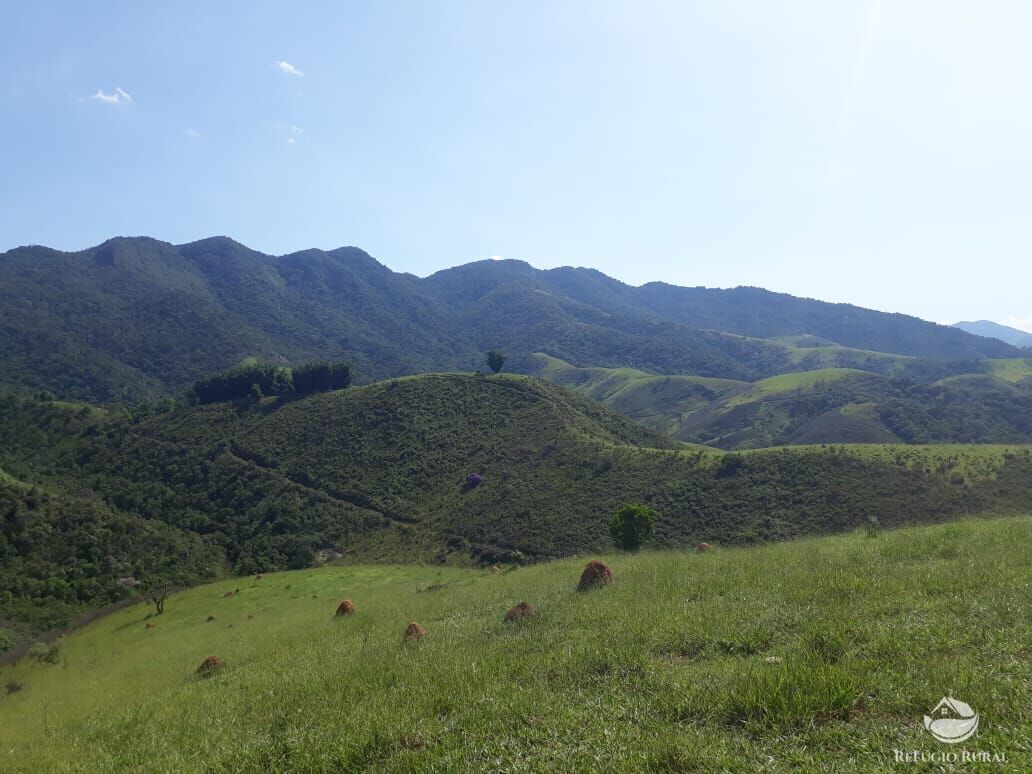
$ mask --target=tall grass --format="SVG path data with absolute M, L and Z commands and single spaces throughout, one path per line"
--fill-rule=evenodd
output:
M 143 606 L 120 611 L 66 637 L 58 664 L 21 663 L 4 669 L 0 681 L 22 686 L 0 700 L 0 769 L 7 771 L 377 771 L 705 770 L 710 771 L 889 770 L 894 749 L 937 749 L 920 718 L 949 692 L 981 712 L 980 731 L 970 746 L 1005 753 L 1017 770 L 1032 762 L 1031 652 L 1032 520 L 1024 516 L 882 532 L 876 541 L 856 534 L 708 553 L 654 552 L 603 557 L 615 570 L 615 585 L 585 594 L 574 591 L 584 558 L 495 573 L 426 567 L 335 567 L 217 583 L 175 594 L 160 617 Z M 539 615 L 514 624 L 501 622 L 505 609 L 525 598 Z M 204 680 L 194 672 L 208 654 L 225 660 L 228 668 Z M 403 630 L 414 619 L 430 632 L 421 641 L 404 641 Z M 358 605 L 353 616 L 334 618 L 335 605 L 346 596 Z

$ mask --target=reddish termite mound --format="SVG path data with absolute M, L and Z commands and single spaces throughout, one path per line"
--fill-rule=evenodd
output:
M 355 613 L 355 604 L 349 599 L 343 599 L 338 606 L 335 614 L 337 617 L 349 615 Z
M 196 670 L 197 674 L 204 676 L 209 676 L 222 669 L 225 667 L 225 663 L 216 656 L 212 655 L 207 657 Z
M 577 589 L 579 591 L 584 591 L 612 584 L 614 579 L 612 572 L 606 564 L 597 560 L 593 560 L 586 565 L 580 577 Z
M 510 622 L 535 616 L 537 612 L 535 608 L 526 601 L 522 601 L 509 609 L 504 616 L 504 622 Z
M 705 552 L 710 550 L 711 546 L 707 543 L 699 543 L 696 548 L 698 552 Z
M 427 631 L 419 624 L 415 622 L 410 622 L 407 627 L 404 635 L 406 639 L 418 639 L 427 635 Z

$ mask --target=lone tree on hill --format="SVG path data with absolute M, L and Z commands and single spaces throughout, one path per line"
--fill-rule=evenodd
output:
M 491 350 L 486 353 L 486 363 L 493 373 L 498 373 L 502 368 L 506 359 L 504 354 L 497 350 Z
M 617 548 L 627 551 L 637 551 L 641 546 L 652 538 L 657 514 L 652 508 L 641 504 L 632 503 L 624 506 L 615 514 L 610 524 L 610 533 Z
M 145 592 L 149 600 L 155 604 L 156 610 L 156 614 L 162 614 L 164 610 L 164 604 L 171 592 L 171 586 L 168 581 L 157 577 L 154 577 L 147 580 L 144 585 Z

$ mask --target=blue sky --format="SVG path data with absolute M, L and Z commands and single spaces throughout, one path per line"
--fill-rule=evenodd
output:
M 588 265 L 633 284 L 659 279 L 679 284 L 727 287 L 743 284 L 911 314 L 942 322 L 985 317 L 1032 329 L 1032 45 L 1032 3 L 786 0 L 782 2 L 591 2 L 65 3 L 0 1 L 0 170 L 0 250 L 29 242 L 76 250 L 116 235 L 148 235 L 176 243 L 222 233 L 269 254 L 358 244 L 393 269 L 420 274 L 493 255 L 524 259 L 539 267 Z

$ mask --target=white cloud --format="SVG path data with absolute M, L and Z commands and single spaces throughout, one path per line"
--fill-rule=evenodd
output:
M 109 94 L 100 89 L 93 95 L 89 98 L 105 104 L 112 104 L 133 103 L 133 97 L 120 87 L 116 87 L 113 93 Z
M 498 261 L 505 260 L 504 256 L 497 255 L 489 257 L 489 260 L 496 261 Z
M 191 140 L 196 140 L 200 138 L 201 134 L 196 129 L 188 127 L 183 130 L 184 134 Z
M 295 144 L 295 138 L 291 137 L 289 139 L 288 137 L 286 142 L 289 144 Z
M 300 70 L 288 62 L 281 60 L 276 62 L 276 64 L 283 73 L 297 77 L 303 77 L 304 73 Z
M 295 125 L 291 125 L 290 130 L 292 134 L 297 135 L 302 134 L 304 130 L 300 127 Z

